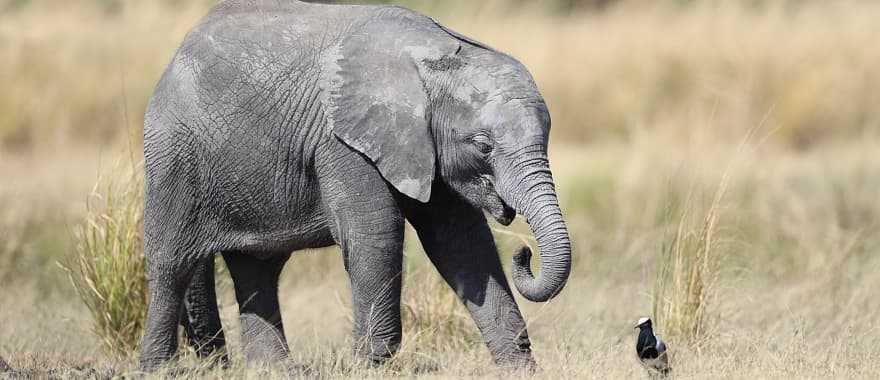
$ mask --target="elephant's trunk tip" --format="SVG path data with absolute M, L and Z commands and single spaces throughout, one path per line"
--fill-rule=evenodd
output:
M 531 263 L 532 251 L 528 246 L 521 246 L 513 257 L 513 271 L 512 275 L 514 284 L 520 294 L 529 301 L 536 302 L 547 302 L 558 294 L 562 290 L 563 286 L 559 286 L 552 291 L 548 292 L 539 290 L 540 288 L 538 284 L 541 280 L 536 279 L 531 269 L 530 261 Z
M 531 249 L 527 246 L 521 246 L 518 250 L 513 257 L 514 262 L 516 266 L 520 269 L 527 271 L 526 275 L 527 274 L 531 275 L 530 263 L 531 259 L 532 253 Z

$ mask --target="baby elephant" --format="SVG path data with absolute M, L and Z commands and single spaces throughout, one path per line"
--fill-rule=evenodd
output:
M 508 285 L 484 212 L 503 224 L 510 224 L 518 212 L 527 218 L 540 247 L 541 271 L 537 278 L 530 272 L 530 250 L 522 247 L 514 257 L 513 282 L 526 300 L 545 302 L 563 290 L 571 268 L 570 241 L 557 198 L 547 156 L 550 115 L 529 71 L 515 59 L 448 29 L 429 18 L 400 7 L 315 4 L 280 0 L 244 0 L 219 3 L 186 37 L 159 82 L 147 108 L 144 129 L 146 193 L 144 240 L 149 286 L 149 310 L 140 359 L 143 370 L 155 369 L 176 355 L 176 328 L 184 304 L 190 341 L 208 352 L 222 346 L 212 286 L 211 256 L 220 251 L 228 264 L 239 305 L 246 358 L 271 362 L 284 360 L 289 353 L 278 310 L 277 278 L 292 251 L 340 245 L 352 291 L 356 355 L 378 363 L 394 354 L 401 341 L 400 299 L 404 221 L 412 223 L 431 262 L 465 304 L 498 365 L 534 367 L 526 326 Z

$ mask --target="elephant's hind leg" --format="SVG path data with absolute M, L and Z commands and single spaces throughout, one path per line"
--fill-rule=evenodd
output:
M 200 260 L 196 266 L 189 286 L 186 291 L 184 301 L 184 309 L 182 313 L 180 322 L 184 329 L 188 345 L 201 358 L 215 358 L 221 364 L 227 363 L 228 359 L 225 347 L 225 338 L 222 328 L 217 302 L 214 277 L 214 255 L 210 256 Z
M 242 348 L 246 359 L 250 362 L 270 365 L 284 362 L 289 357 L 289 350 L 283 329 L 278 298 L 278 278 L 290 254 L 279 254 L 264 260 L 244 252 L 234 251 L 222 253 L 234 283 L 236 297 L 239 307 L 241 330 Z
M 178 347 L 177 330 L 185 291 L 191 277 L 193 265 L 185 260 L 169 260 L 169 257 L 176 257 L 165 252 L 155 252 L 150 249 L 150 244 L 145 242 L 147 260 L 148 308 L 145 330 L 141 345 L 140 368 L 145 371 L 154 371 L 175 357 Z

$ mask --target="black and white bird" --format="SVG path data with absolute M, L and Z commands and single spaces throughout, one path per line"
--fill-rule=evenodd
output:
M 659 377 L 666 377 L 671 371 L 666 344 L 654 332 L 651 319 L 646 317 L 639 319 L 635 328 L 640 329 L 636 343 L 636 350 L 637 356 L 640 362 L 648 371 L 652 378 Z

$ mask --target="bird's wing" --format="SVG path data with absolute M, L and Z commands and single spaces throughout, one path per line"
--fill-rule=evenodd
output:
M 661 354 L 665 353 L 667 349 L 665 342 L 662 341 L 659 336 L 655 335 L 656 342 L 657 342 L 655 346 L 658 353 Z
M 657 357 L 658 353 L 656 349 L 657 342 L 656 337 L 653 332 L 649 330 L 645 330 L 640 332 L 637 339 L 636 350 L 638 355 L 640 359 L 652 359 Z
M 669 359 L 667 351 L 667 347 L 665 343 L 660 338 L 660 337 L 655 335 L 656 340 L 657 342 L 656 347 L 658 354 L 658 356 L 654 364 L 655 368 L 664 373 L 665 373 L 671 370 L 669 363 Z

